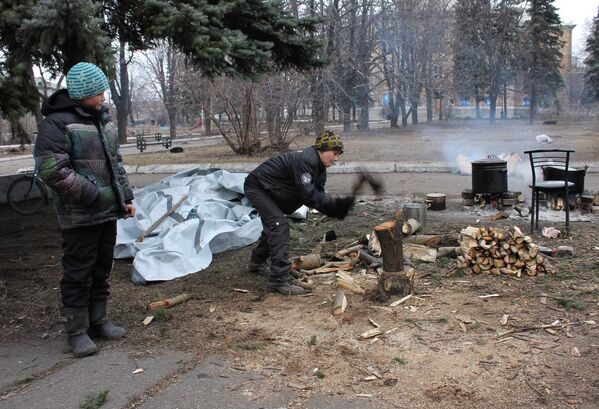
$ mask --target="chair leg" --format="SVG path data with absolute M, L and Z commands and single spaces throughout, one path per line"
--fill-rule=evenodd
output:
M 568 235 L 570 230 L 569 215 L 569 196 L 567 192 L 565 197 L 566 199 L 565 203 L 566 209 L 566 232 Z
M 535 213 L 534 208 L 535 210 L 535 192 L 536 191 L 532 190 L 532 203 L 530 216 L 531 218 L 531 224 L 530 231 L 532 235 L 534 232 L 534 227 Z
M 537 191 L 536 194 L 536 210 L 535 212 L 536 216 L 535 221 L 536 219 L 536 228 L 538 231 L 539 227 L 539 191 Z

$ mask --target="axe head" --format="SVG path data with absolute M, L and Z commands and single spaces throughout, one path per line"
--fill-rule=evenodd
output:
M 353 186 L 353 192 L 354 196 L 362 186 L 365 183 L 369 184 L 372 189 L 377 196 L 382 195 L 384 189 L 384 185 L 382 179 L 373 175 L 369 172 L 364 170 L 358 169 L 357 172 L 357 178 Z

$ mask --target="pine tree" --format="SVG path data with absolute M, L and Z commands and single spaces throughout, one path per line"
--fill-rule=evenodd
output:
M 201 69 L 206 76 L 215 76 L 221 74 L 253 76 L 279 69 L 291 68 L 306 69 L 321 65 L 316 56 L 319 45 L 318 41 L 303 34 L 315 29 L 316 19 L 294 17 L 286 10 L 282 1 L 248 0 L 233 1 L 229 0 L 214 1 L 206 0 L 145 0 L 144 17 L 146 33 L 153 39 L 170 38 L 175 46 L 186 55 L 195 66 Z
M 599 101 L 599 8 L 597 15 L 593 20 L 592 31 L 586 41 L 586 51 L 588 55 L 584 62 L 587 68 L 585 75 L 585 84 L 582 97 L 583 103 L 588 104 Z
M 563 43 L 561 39 L 562 34 L 561 21 L 553 4 L 553 0 L 530 0 L 530 4 L 527 10 L 530 20 L 526 22 L 521 53 L 523 57 L 524 85 L 530 99 L 529 122 L 533 122 L 537 105 L 543 100 L 549 100 L 554 98 L 558 89 L 563 86 L 563 80 L 560 70 L 562 56 L 561 49 Z
M 304 35 L 315 29 L 316 19 L 296 17 L 287 12 L 281 0 L 131 0 L 125 1 L 103 0 L 0 0 L 0 113 L 11 118 L 18 118 L 28 111 L 39 110 L 39 94 L 34 84 L 32 63 L 39 63 L 45 71 L 57 76 L 66 73 L 71 66 L 83 60 L 99 64 L 110 73 L 114 72 L 115 57 L 110 42 L 116 39 L 122 47 L 125 42 L 133 50 L 151 49 L 159 40 L 167 39 L 207 76 L 215 76 L 220 74 L 252 76 L 279 69 L 291 68 L 306 69 L 323 65 L 316 53 L 320 45 L 316 38 Z

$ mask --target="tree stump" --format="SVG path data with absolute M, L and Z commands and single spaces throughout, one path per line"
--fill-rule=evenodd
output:
M 380 243 L 383 262 L 383 272 L 380 276 L 378 282 L 378 289 L 382 298 L 386 300 L 392 295 L 396 295 L 405 296 L 413 292 L 412 274 L 408 274 L 404 271 L 403 258 L 402 236 L 401 225 L 393 221 L 388 221 L 375 227 L 375 233 Z

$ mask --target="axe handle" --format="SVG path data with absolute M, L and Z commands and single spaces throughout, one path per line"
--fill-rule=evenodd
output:
M 142 242 L 146 236 L 148 236 L 155 229 L 166 220 L 166 218 L 178 209 L 181 205 L 188 197 L 187 193 L 173 206 L 163 215 L 147 229 L 138 237 L 137 242 Z

